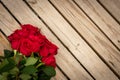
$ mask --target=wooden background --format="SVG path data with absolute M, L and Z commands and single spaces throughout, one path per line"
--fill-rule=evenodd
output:
M 20 24 L 31 24 L 40 28 L 43 34 L 46 35 L 49 40 L 56 44 L 59 48 L 58 55 L 56 55 L 57 62 L 57 66 L 56 70 L 57 74 L 52 80 L 120 80 L 120 0 L 0 0 L 0 30 L 1 28 L 0 37 L 0 53 L 2 54 L 3 49 L 6 49 L 4 48 L 10 49 L 9 43 L 6 39 L 3 33 L 8 36 L 9 35 L 15 30 L 20 28 Z

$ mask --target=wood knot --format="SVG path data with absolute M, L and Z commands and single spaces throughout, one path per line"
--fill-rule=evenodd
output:
M 28 3 L 32 4 L 36 4 L 38 2 L 35 0 L 29 0 Z
M 118 40 L 118 43 L 120 43 L 120 40 Z
M 75 48 L 77 50 L 80 45 L 79 43 L 78 43 Z
M 77 46 L 81 45 L 79 44 L 78 42 Z

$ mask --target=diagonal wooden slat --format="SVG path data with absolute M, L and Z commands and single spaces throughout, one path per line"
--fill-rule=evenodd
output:
M 120 26 L 107 12 L 96 0 L 74 0 L 80 7 L 80 8 L 84 10 L 84 11 L 98 27 L 99 28 L 105 33 L 108 38 L 112 41 L 115 46 L 116 44 L 116 46 L 119 50 L 120 52 L 120 41 L 119 43 L 120 39 Z
M 3 34 L 1 30 L 0 31 L 0 56 L 5 56 L 3 54 L 5 53 L 3 52 L 5 48 L 6 49 L 11 50 L 11 48 L 6 36 Z M 57 75 L 53 78 L 50 80 L 67 80 L 67 79 L 61 72 L 57 67 L 56 69 L 56 73 Z
M 19 29 L 20 28 L 19 25 L 17 23 L 10 15 L 8 12 L 6 12 L 6 10 L 2 7 L 2 5 L 0 4 L 0 12 L 2 11 L 2 13 L 4 13 L 4 16 L 2 15 L 2 16 L 0 16 L 0 20 L 1 20 L 0 22 L 0 27 L 7 35 L 11 35 L 9 33 L 12 33 L 13 32 L 12 29 L 15 30 L 15 29 Z M 0 55 L 2 50 L 3 51 L 3 49 L 11 49 L 10 45 L 8 41 L 6 41 L 6 37 L 0 32 Z M 61 72 L 58 68 L 56 68 L 56 76 L 54 78 L 52 78 L 53 80 L 67 80 L 67 78 Z M 3 22 L 1 23 L 2 20 L 4 19 L 5 22 Z M 7 18 L 9 17 L 9 21 L 7 21 Z M 15 23 L 13 24 L 11 23 L 11 20 L 13 23 Z M 14 24 L 16 24 L 15 26 Z M 11 26 L 11 28 L 9 28 Z M 0 14 L 1 15 L 1 13 Z M 6 18 L 4 19 L 4 18 Z M 8 22 L 6 23 L 6 22 Z M 11 29 L 11 28 L 13 28 Z M 3 52 L 2 53 L 3 54 Z M 6 19 L 6 20 L 5 20 Z M 13 27 L 14 27 L 14 28 Z
M 12 50 L 11 49 L 10 45 L 6 37 L 2 32 L 0 29 L 0 56 L 4 56 L 4 49 Z
M 58 55 L 56 56 L 58 67 L 59 65 L 61 69 L 62 67 L 62 69 L 68 76 L 69 77 L 71 78 L 69 79 L 75 80 L 79 80 L 80 77 L 83 80 L 92 80 L 92 79 L 87 73 L 80 65 L 75 59 L 67 50 L 58 40 L 46 27 L 38 18 L 27 6 L 28 5 L 24 5 L 26 4 L 20 0 L 8 0 L 10 1 L 6 0 L 3 0 L 3 1 L 5 4 L 9 9 L 22 24 L 29 23 L 39 27 L 40 28 L 41 28 L 42 33 L 46 35 L 48 38 L 50 40 L 58 45 L 60 49 L 59 50 Z M 3 26 L 7 29 L 8 28 L 5 24 L 4 26 L 5 22 L 4 24 L 1 25 Z M 62 79 L 59 77 L 56 79 L 60 80 L 58 79 L 63 80 L 67 78 Z M 2 13 L 7 14 L 7 12 L 5 11 Z M 4 32 L 6 30 L 2 28 L 4 27 L 0 27 L 3 29 Z M 13 21 L 13 18 L 10 20 Z M 2 16 L 0 19 L 2 20 Z M 13 26 L 16 26 L 14 25 L 10 24 Z M 59 76 L 62 74 L 58 74 Z M 15 20 L 14 23 L 16 23 Z M 5 15 L 4 17 L 6 17 Z M 12 4 L 9 4 L 10 3 Z
M 79 60 L 92 74 L 95 78 L 100 79 L 102 75 L 102 77 L 103 79 L 110 78 L 110 76 L 112 80 L 117 79 L 115 75 L 110 70 L 96 55 L 92 50 L 79 36 L 71 27 L 59 14 L 50 4 L 47 0 L 37 0 L 39 1 L 31 0 L 27 0 L 27 1 L 38 14 L 50 27 L 56 34 L 68 47 Z M 99 64 L 98 67 L 96 64 Z M 105 70 L 103 70 L 103 69 L 104 66 L 104 69 L 107 69 Z M 103 78 L 103 74 L 105 75 Z M 115 77 L 111 77 L 111 75 L 113 76 Z M 95 64 L 93 64 L 90 63 L 94 63 Z M 91 65 L 90 65 L 88 64 L 92 64 Z M 94 67 L 94 71 L 93 69 Z
M 120 24 L 120 0 L 98 0 L 107 10 L 111 13 L 113 17 L 115 17 L 118 21 Z
M 17 23 L 14 23 L 14 21 L 12 21 L 13 19 L 11 19 L 11 16 L 9 16 L 9 13 L 4 13 L 5 12 L 5 9 L 0 8 L 0 29 L 4 30 L 4 32 L 7 35 L 11 34 L 13 31 L 16 30 L 17 28 L 16 26 L 18 26 L 18 24 Z M 5 27 L 2 24 L 4 24 L 6 27 Z M 2 5 L 0 5 L 0 7 L 2 7 Z M 6 16 L 6 17 L 3 17 Z M 14 26 L 13 26 L 14 25 Z M 7 28 L 6 28 L 7 27 Z
M 100 56 L 103 56 L 101 57 L 105 59 L 102 60 L 105 60 L 116 72 L 117 73 L 120 75 L 120 69 L 119 65 L 120 67 L 120 62 L 119 57 L 120 59 L 120 53 L 104 35 L 97 27 L 98 26 L 95 26 L 79 8 L 79 7 L 76 6 L 72 1 L 73 0 L 50 0 L 50 3 L 57 8 L 60 12 L 73 26 L 78 32 L 79 33 L 83 36 L 92 47 L 97 51 Z M 110 78 L 109 76 L 107 77 L 105 74 L 106 79 L 108 79 L 108 77 Z M 103 75 L 99 76 L 102 77 L 102 76 Z
M 5 48 L 6 49 L 11 50 L 11 48 L 10 44 L 7 39 L 7 38 L 4 34 L 0 28 L 0 56 L 5 56 L 3 54 L 5 53 L 3 52 Z M 57 75 L 53 78 L 50 80 L 56 80 L 60 79 L 63 80 L 67 80 L 67 79 L 61 72 L 57 67 L 56 69 L 56 73 Z
M 61 72 L 57 67 L 56 69 L 56 73 L 57 75 L 50 80 L 68 80 Z

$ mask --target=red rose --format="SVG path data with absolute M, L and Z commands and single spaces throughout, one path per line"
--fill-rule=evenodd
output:
M 46 40 L 46 45 L 47 43 L 48 50 L 51 55 L 56 55 L 57 53 L 58 47 L 54 44 L 52 43 L 48 40 Z
M 16 50 L 17 50 L 23 54 L 27 56 L 28 56 L 32 53 L 30 52 L 39 52 L 40 46 L 41 46 L 43 42 L 45 37 L 41 37 L 43 36 L 41 35 L 39 29 L 33 26 L 28 24 L 29 25 L 21 25 L 22 29 L 18 30 L 17 30 L 12 34 L 8 37 L 9 40 L 11 44 L 11 47 Z
M 43 57 L 42 60 L 43 63 L 45 63 L 45 65 L 54 67 L 55 69 L 56 65 L 56 62 L 54 56 L 46 56 L 48 57 Z
M 16 30 L 14 33 L 9 36 L 8 37 L 9 42 L 10 40 L 11 46 L 12 48 L 16 50 L 20 49 L 19 48 L 20 42 L 19 43 L 20 38 L 19 34 L 19 30 Z
M 11 47 L 16 50 L 20 49 L 19 48 L 20 43 L 19 40 L 15 40 L 17 41 L 12 41 L 11 43 Z
M 29 35 L 29 37 L 28 37 L 31 41 L 36 42 L 37 42 L 41 45 L 39 46 L 42 46 L 46 38 L 46 37 L 40 34 L 38 35 Z
M 39 52 L 40 56 L 44 56 L 44 57 L 49 55 L 53 55 L 57 54 L 57 51 L 58 47 L 52 43 L 48 40 L 47 40 L 45 36 L 41 34 L 39 29 L 38 28 L 33 26 L 29 24 L 25 24 L 27 25 L 21 25 L 22 29 L 18 30 L 17 30 L 12 34 L 8 37 L 9 40 L 11 44 L 12 48 L 17 50 L 23 54 L 27 56 L 31 56 L 29 55 L 33 52 Z
M 38 52 L 39 50 L 39 43 L 35 42 L 30 41 L 32 40 L 27 39 L 23 39 L 20 41 L 21 43 L 19 47 L 20 48 L 20 52 L 26 56 L 30 56 L 32 53 L 33 52 Z
M 35 34 L 33 35 L 40 34 L 40 30 L 36 27 L 32 25 L 28 24 L 24 24 L 26 25 L 21 25 L 23 31 L 24 30 L 29 32 L 29 34 Z
M 40 51 L 40 55 L 46 57 L 44 56 L 53 55 L 57 54 L 57 51 L 58 47 L 46 39 L 44 42 L 44 44 L 45 45 L 41 46 Z

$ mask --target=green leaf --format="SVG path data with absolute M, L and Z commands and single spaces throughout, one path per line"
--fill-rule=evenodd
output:
M 42 73 L 38 75 L 38 77 L 39 75 L 38 80 L 50 80 L 51 77 L 46 75 L 47 74 Z
M 39 78 L 38 73 L 34 73 L 33 75 L 32 73 L 32 80 L 38 80 L 38 76 Z
M 28 74 L 32 74 L 37 72 L 38 71 L 34 66 L 30 65 L 31 66 L 25 66 L 22 71 L 22 73 Z
M 23 59 L 20 61 L 20 65 L 24 65 L 26 63 L 26 59 Z
M 10 64 L 15 65 L 16 64 L 13 58 L 7 58 L 7 59 L 9 63 Z
M 50 66 L 46 66 L 42 68 L 43 72 L 48 76 L 52 77 L 56 75 L 56 72 L 54 68 Z
M 20 77 L 22 80 L 27 80 L 31 79 L 31 76 L 28 74 L 21 74 Z
M 4 59 L 2 63 L 0 65 L 0 70 L 6 65 L 9 63 L 7 59 Z
M 5 73 L 2 73 L 1 77 L 0 75 L 0 80 L 7 80 L 8 72 L 4 72 Z
M 15 61 L 13 59 L 9 58 L 7 59 L 6 59 L 1 63 L 0 68 L 0 73 L 7 72 L 13 68 L 15 67 Z
M 0 80 L 7 80 L 8 73 L 6 72 L 5 72 L 1 75 L 0 76 Z
M 4 53 L 5 58 L 12 57 L 14 55 L 12 51 L 8 50 L 7 51 L 5 48 Z
M 16 67 L 15 67 L 9 71 L 10 74 L 15 75 L 19 72 L 19 69 Z
M 28 57 L 30 58 L 27 58 L 25 66 L 32 65 L 34 65 L 38 60 L 39 59 L 32 57 Z

